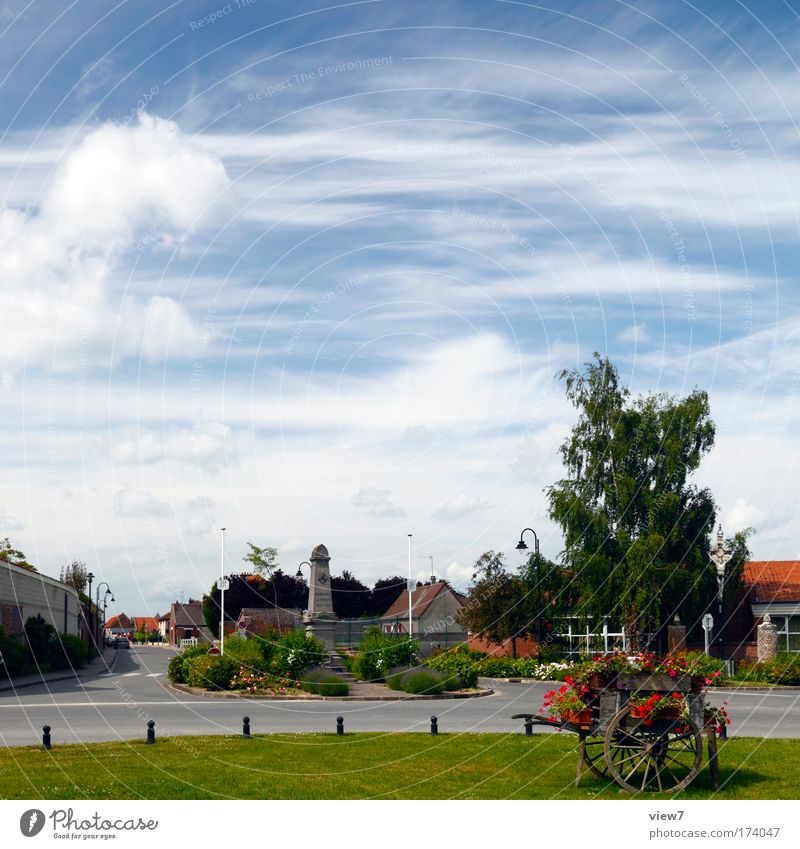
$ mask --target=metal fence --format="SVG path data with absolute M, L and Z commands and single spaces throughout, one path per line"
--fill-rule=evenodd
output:
M 335 643 L 338 648 L 354 648 L 363 641 L 365 630 L 371 626 L 378 626 L 384 633 L 407 637 L 408 631 L 408 617 L 397 617 L 393 619 L 366 618 L 356 619 L 344 619 L 336 621 Z M 420 617 L 412 617 L 412 635 L 419 640 L 421 654 L 427 655 L 436 650 L 450 648 L 467 640 L 467 633 L 460 628 L 456 628 L 444 619 L 437 624 L 437 628 L 424 627 L 420 630 Z
M 561 648 L 566 656 L 570 659 L 576 659 L 593 654 L 613 652 L 624 648 L 624 635 L 622 631 L 611 630 L 608 620 L 604 620 L 599 630 L 593 629 L 592 623 L 588 621 L 581 625 L 577 620 L 567 620 L 557 623 L 558 630 L 554 630 L 549 639 L 555 645 Z

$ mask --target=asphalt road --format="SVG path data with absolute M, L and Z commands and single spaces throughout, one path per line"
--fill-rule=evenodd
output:
M 536 712 L 549 685 L 543 683 L 529 684 L 493 683 L 495 695 L 471 699 L 382 702 L 310 701 L 293 700 L 261 701 L 189 696 L 169 689 L 165 673 L 171 650 L 137 646 L 121 652 L 113 672 L 0 693 L 0 742 L 7 746 L 38 744 L 43 724 L 50 724 L 53 745 L 144 738 L 147 720 L 155 719 L 157 735 L 240 734 L 242 716 L 251 716 L 252 733 L 334 731 L 338 714 L 344 717 L 346 731 L 429 731 L 430 715 L 437 714 L 441 732 L 498 732 L 521 733 L 521 723 L 510 718 L 516 712 Z M 713 692 L 710 701 L 718 703 L 727 698 L 733 736 L 800 738 L 800 689 L 771 692 Z

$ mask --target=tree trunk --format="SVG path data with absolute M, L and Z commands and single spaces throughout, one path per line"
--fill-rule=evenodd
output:
M 517 639 L 516 635 L 511 637 L 512 654 L 513 658 L 517 659 Z

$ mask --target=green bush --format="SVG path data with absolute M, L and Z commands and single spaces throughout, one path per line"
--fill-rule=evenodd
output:
M 447 689 L 471 688 L 477 686 L 478 672 L 477 663 L 484 657 L 480 654 L 477 659 L 466 652 L 452 651 L 442 652 L 427 659 L 426 665 L 430 668 L 446 674 Z
M 237 635 L 226 637 L 224 644 L 224 653 L 226 657 L 231 657 L 239 666 L 244 668 L 246 672 L 255 673 L 263 673 L 269 671 L 269 662 L 265 657 L 258 640 L 252 639 L 244 639 Z
M 301 689 L 307 692 L 324 696 L 344 696 L 349 694 L 349 684 L 345 679 L 333 672 L 322 669 L 313 669 L 304 674 L 301 684 Z
M 382 680 L 390 669 L 397 667 L 410 665 L 415 662 L 419 647 L 418 640 L 404 636 L 384 634 L 378 626 L 371 626 L 366 629 L 363 640 L 359 647 L 360 654 L 357 662 L 353 664 L 353 673 L 356 677 L 369 681 Z
M 201 645 L 187 647 L 182 653 L 174 655 L 169 661 L 167 671 L 167 677 L 171 682 L 185 684 L 187 683 L 187 671 L 186 663 L 192 658 L 208 654 L 208 646 Z
M 0 677 L 12 677 L 24 674 L 30 670 L 29 654 L 25 645 L 6 635 L 4 629 L 0 625 L 0 656 L 3 661 L 0 665 Z
M 693 651 L 691 652 L 685 652 L 684 656 L 688 663 L 688 672 L 692 675 L 712 679 L 712 682 L 716 682 L 725 675 L 726 666 L 725 661 L 719 658 L 706 655 L 704 652 Z M 721 673 L 715 677 L 714 673 Z
M 394 670 L 386 676 L 386 685 L 393 690 L 407 692 L 413 694 L 436 695 L 441 694 L 446 688 L 447 676 L 439 671 L 423 667 L 411 669 L 402 669 Z
M 299 679 L 304 670 L 314 667 L 319 667 L 327 658 L 327 652 L 324 644 L 315 638 L 310 636 L 302 629 L 297 629 L 287 633 L 280 638 L 275 648 L 272 664 L 272 669 L 276 674 L 283 675 L 288 674 L 291 678 Z
M 232 680 L 239 670 L 239 665 L 233 658 L 227 655 L 206 655 L 191 657 L 186 662 L 186 676 L 187 682 L 190 686 L 212 690 L 230 690 Z
M 85 667 L 88 661 L 88 645 L 76 635 L 62 634 L 60 637 L 60 650 L 71 668 L 80 668 Z

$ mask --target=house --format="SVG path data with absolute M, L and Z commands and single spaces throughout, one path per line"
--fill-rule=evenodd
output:
M 244 621 L 247 631 L 257 635 L 263 635 L 266 629 L 271 629 L 276 631 L 280 634 L 302 627 L 303 623 L 302 611 L 298 609 L 268 608 L 256 608 L 248 607 L 241 610 L 236 622 Z
M 138 616 L 132 617 L 134 633 L 134 636 L 141 633 L 147 634 L 148 638 L 158 633 L 158 618 L 156 617 Z
M 213 643 L 213 636 L 205 624 L 201 601 L 190 599 L 187 603 L 177 602 L 171 604 L 169 626 L 169 645 L 179 647 L 200 642 Z
M 124 613 L 121 613 L 108 620 L 105 624 L 105 633 L 107 637 L 124 636 L 132 639 L 134 631 L 134 625 L 133 620 Z
M 464 604 L 463 597 L 452 589 L 448 582 L 432 579 L 428 582 L 418 584 L 411 594 L 411 630 L 414 635 L 419 637 L 423 653 L 432 649 L 463 641 L 466 637 L 466 633 L 456 620 L 456 615 Z M 381 626 L 385 633 L 403 634 L 408 633 L 409 601 L 409 592 L 403 592 L 380 618 Z
M 169 643 L 169 626 L 171 614 L 172 613 L 168 612 L 158 617 L 158 631 L 161 643 Z
M 757 627 L 767 614 L 777 627 L 778 651 L 789 652 L 800 652 L 800 560 L 783 561 L 750 561 L 745 564 L 742 575 L 742 589 L 737 597 L 726 609 L 726 626 L 723 632 L 729 656 L 755 658 Z

